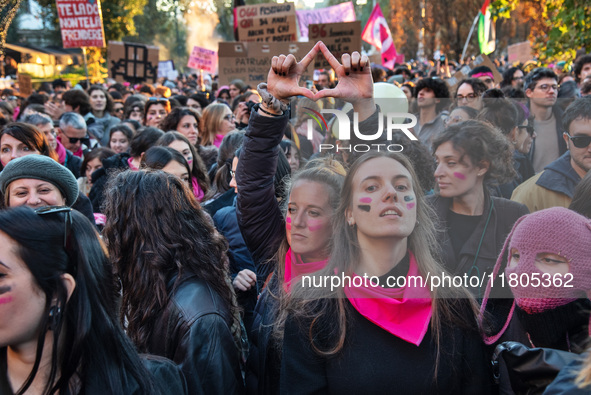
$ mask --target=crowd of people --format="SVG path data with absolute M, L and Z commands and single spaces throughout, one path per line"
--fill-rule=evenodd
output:
M 293 55 L 274 55 L 266 82 L 253 87 L 238 79 L 221 87 L 200 75 L 135 86 L 120 83 L 72 86 L 59 79 L 22 98 L 16 89 L 4 89 L 0 106 L 0 359 L 0 394 L 157 394 L 464 393 L 468 394 L 517 393 L 505 370 L 499 379 L 489 366 L 496 346 L 506 341 L 577 354 L 576 362 L 547 379 L 548 393 L 586 393 L 591 389 L 591 353 L 586 358 L 591 308 L 591 97 L 591 54 L 578 57 L 571 72 L 545 67 L 526 70 L 518 65 L 501 65 L 502 81 L 486 66 L 475 67 L 466 80 L 452 81 L 448 63 L 427 70 L 408 63 L 386 72 L 355 51 L 337 59 L 321 41 L 299 63 Z M 318 55 L 332 66 L 309 88 L 300 78 Z M 410 132 L 385 130 L 390 113 L 406 113 Z M 351 133 L 345 132 L 336 112 L 347 113 Z M 325 126 L 312 113 L 326 117 Z M 402 147 L 395 153 L 381 147 Z

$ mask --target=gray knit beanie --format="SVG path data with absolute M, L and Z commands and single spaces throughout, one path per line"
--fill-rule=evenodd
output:
M 73 174 L 68 169 L 49 157 L 42 155 L 28 155 L 10 161 L 0 173 L 0 190 L 4 196 L 8 187 L 11 182 L 20 179 L 36 179 L 49 182 L 57 187 L 66 201 L 66 205 L 72 206 L 78 198 L 79 190 L 77 182 Z

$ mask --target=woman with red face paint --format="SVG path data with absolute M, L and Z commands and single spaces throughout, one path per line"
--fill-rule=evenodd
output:
M 239 274 L 234 281 L 235 287 L 243 291 L 256 287 L 261 291 L 267 279 L 267 285 L 256 305 L 250 337 L 251 346 L 247 369 L 247 388 L 250 393 L 267 394 L 279 393 L 279 381 L 280 355 L 277 342 L 272 333 L 273 329 L 281 332 L 282 328 L 273 328 L 281 300 L 293 283 L 302 275 L 312 273 L 324 267 L 329 254 L 332 231 L 331 222 L 338 203 L 345 170 L 341 164 L 331 159 L 315 161 L 294 175 L 286 189 L 285 197 L 281 203 L 277 199 L 273 180 L 281 153 L 279 144 L 289 120 L 286 109 L 281 103 L 296 95 L 312 95 L 311 91 L 297 86 L 297 78 L 318 52 L 316 47 L 298 64 L 291 55 L 288 60 L 293 68 L 285 76 L 278 57 L 273 57 L 273 64 L 268 76 L 267 85 L 259 88 L 265 101 L 253 109 L 236 169 L 235 179 L 238 192 L 237 203 L 238 223 L 257 269 L 256 277 L 252 271 L 249 276 Z M 286 71 L 291 69 L 287 64 Z
M 436 228 L 441 230 L 437 236 L 441 251 L 440 261 L 450 274 L 475 276 L 480 279 L 491 273 L 506 236 L 517 219 L 528 212 L 527 206 L 503 198 L 491 197 L 487 187 L 488 183 L 503 183 L 516 177 L 512 159 L 512 151 L 508 142 L 492 125 L 479 121 L 469 120 L 449 127 L 433 141 L 433 150 L 437 165 L 434 175 L 438 186 L 436 194 L 428 198 L 428 202 L 437 214 Z M 470 285 L 470 290 L 476 298 L 481 298 L 485 287 Z
M 292 285 L 292 295 L 286 306 L 287 315 L 283 339 L 280 393 L 291 394 L 330 393 L 371 394 L 396 392 L 406 394 L 491 393 L 485 350 L 476 325 L 477 304 L 464 287 L 437 288 L 432 280 L 443 277 L 443 268 L 436 260 L 434 253 L 437 249 L 431 212 L 425 202 L 421 186 L 409 160 L 402 155 L 373 152 L 364 155 L 353 163 L 343 185 L 341 202 L 333 220 L 334 236 L 330 259 L 326 267 L 315 275 L 311 283 L 303 280 Z M 322 286 L 322 279 L 330 279 L 328 284 Z

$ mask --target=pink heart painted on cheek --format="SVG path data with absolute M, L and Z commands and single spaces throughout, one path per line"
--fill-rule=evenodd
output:
M 415 203 L 407 203 L 406 207 L 410 210 L 415 207 Z

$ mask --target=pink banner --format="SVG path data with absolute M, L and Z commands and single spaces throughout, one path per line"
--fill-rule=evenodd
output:
M 194 46 L 193 50 L 189 58 L 187 67 L 195 69 L 200 69 L 212 73 L 217 73 L 217 61 L 218 57 L 216 51 L 210 50 L 196 46 Z
M 300 38 L 308 38 L 308 26 L 311 24 L 332 23 L 345 22 L 351 22 L 356 21 L 354 7 L 352 2 L 346 2 L 334 6 L 313 10 L 308 10 L 296 11 L 300 33 Z
M 57 9 L 64 48 L 93 47 L 104 47 L 105 45 L 100 4 L 100 0 L 56 0 Z

